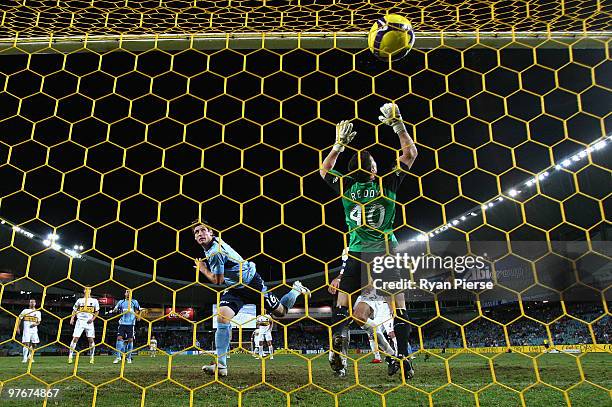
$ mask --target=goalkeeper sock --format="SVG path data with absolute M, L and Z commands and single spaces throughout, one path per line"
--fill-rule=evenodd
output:
M 396 312 L 397 316 L 394 319 L 394 331 L 396 335 L 397 341 L 397 351 L 398 355 L 405 356 L 408 349 L 409 341 L 410 325 L 406 322 L 408 318 L 407 313 L 405 309 L 397 309 Z
M 133 341 L 128 341 L 127 346 L 127 359 L 132 359 Z
M 218 363 L 219 368 L 226 368 L 227 351 L 229 346 L 231 329 L 231 323 L 223 323 L 219 322 L 217 325 L 217 329 L 215 333 L 216 353 L 217 353 Z
M 116 345 L 117 352 L 116 355 L 117 358 L 120 359 L 124 350 L 124 341 L 122 340 L 117 340 Z
M 280 299 L 280 303 L 284 306 L 287 311 L 293 307 L 297 299 L 301 293 L 296 290 L 292 289 Z
M 28 356 L 28 349 L 27 347 L 23 347 L 22 351 L 23 359 L 23 360 L 27 360 Z
M 334 336 L 339 335 L 346 336 L 347 328 L 351 321 L 349 315 L 348 308 L 343 306 L 335 307 L 333 311 L 332 320 L 332 332 Z

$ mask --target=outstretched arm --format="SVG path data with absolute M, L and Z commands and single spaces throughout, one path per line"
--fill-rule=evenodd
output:
M 391 126 L 396 134 L 397 134 L 400 141 L 401 149 L 402 153 L 398 160 L 410 169 L 418 154 L 417 147 L 407 131 L 402 119 L 401 114 L 397 105 L 393 103 L 387 103 L 380 108 L 381 112 L 381 116 L 379 116 L 380 121 L 384 124 Z
M 332 149 L 328 154 L 321 165 L 320 172 L 321 177 L 324 178 L 328 171 L 334 168 L 337 159 L 340 153 L 344 151 L 346 145 L 350 143 L 356 135 L 356 132 L 352 131 L 353 127 L 352 123 L 346 120 L 336 124 L 336 141 Z

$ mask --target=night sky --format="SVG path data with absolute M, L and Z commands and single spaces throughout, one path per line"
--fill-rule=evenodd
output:
M 291 50 L 150 52 L 135 54 L 120 50 L 101 55 L 91 52 L 1 56 L 0 76 L 0 216 L 44 236 L 54 227 L 65 245 L 84 244 L 86 255 L 150 274 L 157 258 L 156 275 L 194 281 L 191 258 L 202 256 L 188 227 L 201 215 L 244 257 L 254 260 L 266 281 L 324 271 L 325 263 L 335 267 L 343 246 L 344 218 L 339 200 L 318 175 L 319 163 L 334 142 L 334 123 L 352 118 L 358 133 L 352 147 L 370 149 L 382 169 L 393 167 L 398 141 L 391 128 L 376 125 L 380 105 L 394 99 L 420 149 L 418 158 L 399 191 L 397 223 L 399 240 L 436 228 L 492 198 L 608 134 L 612 74 L 603 49 L 554 49 L 521 47 L 512 49 L 414 50 L 390 71 L 387 64 L 374 60 L 367 50 Z M 482 213 L 458 228 L 469 233 L 470 240 L 497 240 L 522 223 L 510 236 L 512 240 L 568 240 L 605 239 L 610 213 L 610 153 L 605 151 L 593 153 L 594 165 L 584 160 L 571 168 L 579 174 L 563 170 L 542 184 L 541 194 L 520 207 L 536 190 L 505 201 L 488 214 L 484 228 Z M 0 251 L 0 261 L 16 268 L 27 257 L 12 248 Z M 444 238 L 466 240 L 466 233 L 449 230 Z M 336 166 L 344 171 L 351 154 L 347 150 Z M 9 246 L 8 233 L 2 233 L 0 248 Z

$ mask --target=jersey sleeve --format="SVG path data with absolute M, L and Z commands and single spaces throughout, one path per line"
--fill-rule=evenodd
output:
M 140 311 L 140 306 L 137 300 L 133 300 L 133 309 L 137 311 Z
M 98 312 L 100 308 L 99 303 L 97 299 L 94 299 L 94 309 L 97 313 Z
M 79 307 L 79 300 L 77 300 L 74 305 L 73 308 L 73 312 L 77 312 Z
M 42 319 L 42 315 L 40 311 L 37 311 L 36 314 L 37 322 L 40 323 L 41 323 Z
M 25 310 L 26 309 L 22 310 L 18 317 L 19 319 L 23 319 L 26 313 L 25 314 Z
M 354 181 L 352 177 L 348 176 L 344 176 L 339 172 L 335 170 L 329 170 L 326 174 L 324 178 L 325 181 L 336 193 L 341 194 L 353 185 L 355 181 Z
M 400 162 L 400 167 L 395 167 L 389 171 L 385 172 L 386 175 L 383 178 L 383 184 L 384 188 L 393 192 L 396 192 L 401 184 L 409 168 L 406 164 Z

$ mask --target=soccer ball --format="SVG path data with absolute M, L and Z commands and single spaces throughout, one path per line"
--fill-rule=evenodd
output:
M 368 39 L 368 45 L 370 50 L 377 58 L 385 60 L 389 58 L 395 61 L 405 57 L 412 47 L 415 40 L 414 32 L 411 23 L 405 17 L 395 14 L 389 14 L 377 20 L 370 29 Z

